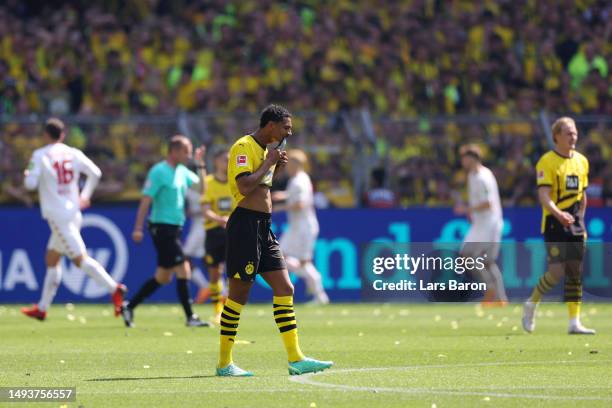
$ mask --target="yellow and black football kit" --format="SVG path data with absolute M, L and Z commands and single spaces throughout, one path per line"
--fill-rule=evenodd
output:
M 231 193 L 237 205 L 244 197 L 239 191 L 236 181 L 240 176 L 252 174 L 261 166 L 267 155 L 266 145 L 262 145 L 251 135 L 246 135 L 241 138 L 232 145 L 229 155 L 228 172 L 228 177 Z M 271 187 L 275 166 L 272 166 L 263 178 L 260 184 Z
M 549 151 L 539 160 L 536 166 L 538 187 L 549 186 L 551 190 L 551 198 L 558 208 L 571 214 L 575 219 L 575 223 L 569 227 L 565 227 L 543 207 L 541 230 L 547 243 L 583 243 L 579 245 L 558 245 L 552 244 L 548 245 L 548 257 L 550 262 L 562 262 L 568 260 L 581 260 L 583 256 L 586 233 L 583 220 L 580 215 L 580 209 L 588 182 L 589 162 L 583 155 L 574 151 L 571 157 L 565 157 L 554 151 Z
M 201 204 L 208 204 L 211 210 L 220 216 L 229 216 L 234 208 L 234 201 L 227 181 L 218 180 L 214 175 L 209 175 L 205 178 L 206 190 L 201 200 Z M 214 220 L 206 219 L 204 225 L 206 232 L 205 248 L 206 252 L 205 260 L 208 266 L 214 266 L 225 261 L 226 251 L 226 230 Z
M 239 203 L 245 197 L 238 191 L 237 178 L 254 173 L 263 163 L 267 154 L 266 146 L 262 145 L 250 134 L 239 139 L 231 148 L 229 153 L 228 178 L 231 192 L 237 206 L 230 216 L 227 226 L 227 277 L 250 281 L 254 281 L 258 273 L 286 269 L 286 265 L 277 239 L 271 229 L 271 214 L 242 208 Z M 263 178 L 260 184 L 270 187 L 271 185 L 275 166 L 272 166 Z

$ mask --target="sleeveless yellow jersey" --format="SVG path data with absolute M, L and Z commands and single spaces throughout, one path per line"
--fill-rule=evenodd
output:
M 232 146 L 229 153 L 228 172 L 228 177 L 230 190 L 236 204 L 238 204 L 244 197 L 239 191 L 236 180 L 240 176 L 254 173 L 262 164 L 267 154 L 266 146 L 262 145 L 251 135 L 246 135 L 237 140 Z M 272 180 L 275 166 L 272 166 L 263 178 L 260 184 L 272 187 Z
M 560 210 L 566 210 L 582 200 L 588 183 L 589 162 L 586 157 L 579 153 L 574 151 L 571 157 L 565 157 L 554 151 L 549 151 L 541 157 L 536 166 L 537 178 L 537 186 L 551 186 L 551 198 Z M 541 229 L 544 233 L 546 217 L 551 214 L 543 207 L 543 215 Z
M 206 186 L 206 190 L 201 200 L 201 204 L 209 204 L 212 211 L 221 216 L 229 216 L 234 209 L 235 205 L 229 186 L 229 182 L 223 182 L 214 177 L 214 175 L 207 175 L 205 179 Z M 204 226 L 206 230 L 221 226 L 216 222 L 205 218 Z

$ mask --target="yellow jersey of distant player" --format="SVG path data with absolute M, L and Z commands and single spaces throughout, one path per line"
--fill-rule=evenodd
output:
M 574 206 L 583 199 L 588 182 L 589 163 L 587 158 L 578 152 L 573 150 L 571 157 L 566 157 L 553 150 L 548 152 L 541 157 L 536 166 L 537 178 L 537 186 L 551 186 L 551 191 L 550 195 L 552 200 L 560 210 L 566 210 L 573 206 L 576 213 L 578 206 Z M 541 228 L 544 233 L 546 217 L 551 214 L 544 207 Z
M 232 146 L 229 153 L 228 172 L 228 177 L 231 193 L 237 205 L 244 197 L 240 192 L 238 188 L 236 179 L 240 176 L 254 173 L 262 164 L 267 155 L 266 146 L 261 144 L 251 135 L 246 135 L 237 140 Z M 272 182 L 275 165 L 272 165 L 259 184 L 272 187 Z
M 205 179 L 206 189 L 201 201 L 202 204 L 209 204 L 212 211 L 221 216 L 229 216 L 235 207 L 235 203 L 230 190 L 228 181 L 224 182 L 219 180 L 213 175 L 207 175 Z M 217 222 L 209 219 L 205 219 L 204 226 L 206 230 L 220 226 Z

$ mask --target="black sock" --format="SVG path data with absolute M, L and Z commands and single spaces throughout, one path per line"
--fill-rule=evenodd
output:
M 133 309 L 144 300 L 156 291 L 161 285 L 157 282 L 155 278 L 151 278 L 151 279 L 144 283 L 143 285 L 133 298 L 128 302 L 128 308 Z
M 187 318 L 188 320 L 193 314 L 191 306 L 191 301 L 189 293 L 189 285 L 188 287 L 189 280 L 185 279 L 177 279 L 177 292 L 180 302 L 182 305 Z

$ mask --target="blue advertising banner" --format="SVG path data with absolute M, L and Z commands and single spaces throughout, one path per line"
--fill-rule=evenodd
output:
M 332 301 L 357 301 L 361 299 L 361 273 L 364 249 L 373 243 L 444 242 L 460 242 L 470 226 L 465 218 L 456 217 L 450 209 L 424 209 L 380 210 L 362 209 L 318 211 L 321 232 L 315 248 L 314 263 L 322 274 L 324 285 Z M 2 207 L 0 213 L 0 303 L 25 303 L 38 301 L 45 273 L 44 255 L 49 235 L 49 228 L 37 209 Z M 90 254 L 103 264 L 114 278 L 125 283 L 134 291 L 153 274 L 156 266 L 156 255 L 149 236 L 138 246 L 130 238 L 137 207 L 127 206 L 97 207 L 84 213 L 82 234 Z M 542 248 L 543 244 L 539 231 L 541 213 L 539 208 L 505 209 L 504 218 L 503 243 L 498 261 L 507 290 L 520 295 L 528 293 L 546 267 L 540 251 L 532 251 L 538 259 L 518 265 L 516 251 L 512 253 L 513 243 L 520 243 L 527 247 Z M 56 302 L 102 302 L 108 300 L 108 294 L 78 268 L 64 260 L 62 285 L 57 292 Z M 586 224 L 590 242 L 612 242 L 612 210 L 604 208 L 588 209 Z M 585 271 L 585 278 L 610 292 L 611 283 L 596 259 L 591 262 L 594 266 Z M 259 278 L 252 290 L 250 302 L 269 302 L 272 295 L 270 289 Z M 171 284 L 157 292 L 150 300 L 159 302 L 176 302 L 175 286 Z M 274 214 L 274 230 L 280 235 L 286 226 L 284 214 Z M 306 300 L 303 283 L 296 280 L 296 300 Z M 405 300 L 423 301 L 421 296 L 413 296 Z

